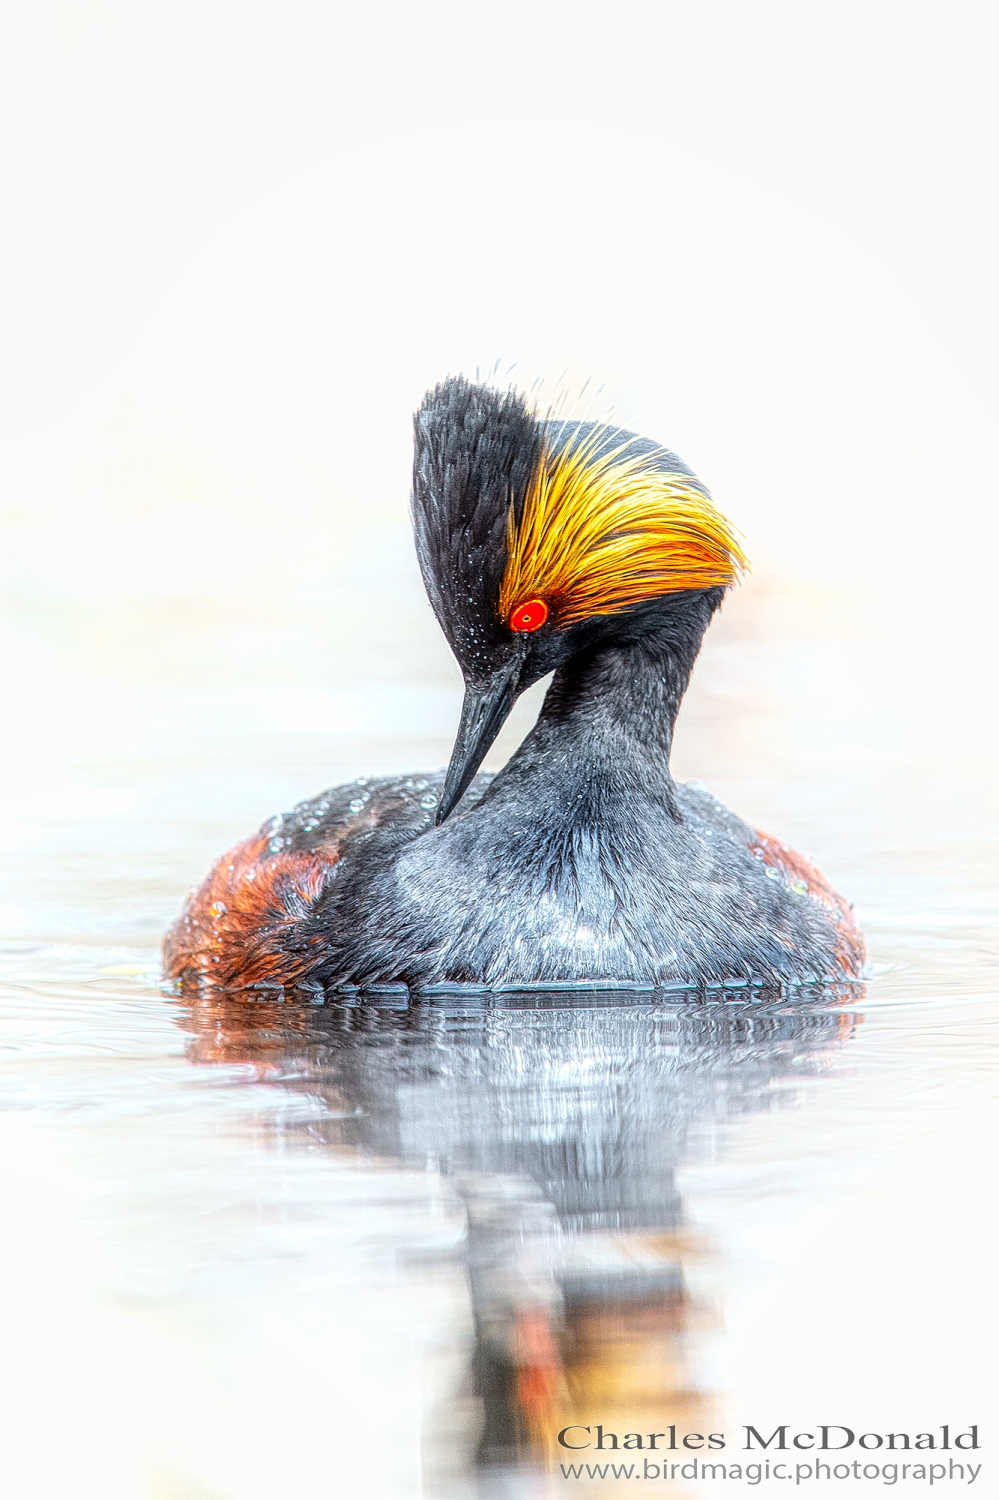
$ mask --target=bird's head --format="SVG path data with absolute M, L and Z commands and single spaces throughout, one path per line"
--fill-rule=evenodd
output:
M 546 420 L 532 413 L 521 395 L 450 377 L 427 394 L 414 419 L 415 445 L 412 508 L 417 552 L 431 604 L 461 668 L 466 688 L 462 716 L 438 811 L 440 824 L 460 799 L 521 692 L 587 646 L 617 633 L 633 617 L 671 608 L 680 594 L 731 586 L 746 564 L 736 536 L 699 481 L 668 450 L 623 430 L 596 423 Z

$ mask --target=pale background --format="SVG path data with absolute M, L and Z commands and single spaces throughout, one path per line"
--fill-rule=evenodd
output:
M 676 446 L 742 527 L 760 569 L 923 599 L 917 614 L 960 615 L 990 576 L 995 535 L 994 416 L 999 373 L 994 54 L 987 6 L 838 5 L 149 5 L 81 2 L 17 7 L 3 47 L 4 234 L 3 559 L 6 586 L 40 600 L 101 601 L 211 593 L 232 602 L 349 577 L 378 587 L 413 575 L 401 528 L 407 489 L 409 413 L 425 387 L 448 371 L 514 367 L 515 378 L 593 378 L 623 418 Z
M 498 367 L 525 386 L 601 389 L 597 407 L 670 444 L 700 473 L 745 535 L 755 580 L 727 606 L 737 628 L 801 638 L 859 632 L 870 642 L 861 666 L 835 659 L 799 674 L 822 710 L 859 720 L 867 668 L 905 756 L 943 736 L 943 756 L 982 754 L 995 635 L 997 252 L 994 49 L 987 6 L 840 5 L 150 5 L 82 3 L 18 7 L 2 50 L 5 237 L 0 546 L 5 664 L 19 708 L 13 786 L 55 806 L 57 727 L 72 721 L 79 748 L 168 746 L 169 724 L 150 722 L 141 689 L 151 681 L 210 692 L 234 770 L 242 734 L 263 730 L 254 684 L 286 685 L 284 728 L 380 734 L 399 717 L 376 683 L 441 688 L 410 705 L 413 731 L 445 739 L 457 676 L 421 593 L 406 519 L 411 408 L 443 373 Z M 87 680 L 43 693 L 38 673 L 69 669 Z
M 859 902 L 886 1008 L 860 1033 L 840 1103 L 753 1121 L 718 1159 L 692 1166 L 684 1191 L 733 1264 L 754 1263 L 725 1293 L 729 1333 L 702 1378 L 763 1420 L 844 1421 L 846 1396 L 870 1424 L 964 1423 L 984 1383 L 981 1305 L 991 1265 L 978 1024 L 886 1021 L 887 1003 L 995 990 L 995 858 L 984 820 L 994 806 L 997 296 L 995 43 L 985 5 L 85 4 L 12 7 L 0 51 L 3 181 L 0 505 L 3 827 L 10 868 L 0 918 L 28 992 L 14 1047 L 42 1059 L 8 1148 L 10 1222 L 2 1285 L 8 1338 L 5 1453 L 16 1494 L 198 1500 L 312 1492 L 331 1468 L 326 1428 L 299 1422 L 303 1388 L 341 1419 L 333 1471 L 370 1495 L 416 1494 L 414 1389 L 446 1404 L 452 1331 L 468 1328 L 458 1283 L 329 1306 L 329 1266 L 365 1262 L 344 1225 L 357 1208 L 333 1163 L 273 1158 L 260 1143 L 286 1104 L 246 1087 L 209 1094 L 153 990 L 156 937 L 213 855 L 279 808 L 359 771 L 441 765 L 457 715 L 459 679 L 422 594 L 407 523 L 410 414 L 427 385 L 456 370 L 564 389 L 677 449 L 744 533 L 755 572 L 714 627 L 681 724 L 676 762 L 765 826 L 807 847 Z M 306 1229 L 293 1250 L 261 1215 L 325 1202 L 329 1243 Z M 218 1264 L 192 1225 L 234 1195 Z M 153 1181 L 178 1193 L 163 1221 L 140 1206 Z M 229 1108 L 245 1133 L 220 1146 L 215 1119 Z M 528 705 L 498 747 L 495 765 L 530 720 Z M 110 1033 L 94 1036 L 94 973 Z M 401 1413 L 386 1448 L 380 1412 Z M 895 1095 L 880 1081 L 905 1056 Z M 251 1398 L 268 1389 L 266 1424 Z

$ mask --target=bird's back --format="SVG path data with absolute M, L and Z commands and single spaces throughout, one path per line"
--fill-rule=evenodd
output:
M 818 872 L 793 851 L 751 828 L 696 784 L 675 786 L 680 817 L 614 818 L 607 836 L 584 835 L 576 822 L 545 818 L 546 809 L 485 797 L 494 776 L 480 774 L 466 795 L 462 815 L 439 829 L 433 826 L 444 774 L 359 780 L 327 791 L 266 823 L 258 834 L 224 855 L 190 899 L 164 945 L 168 973 L 175 979 L 242 987 L 404 983 L 417 988 L 460 982 L 494 987 L 613 980 L 650 986 L 824 981 L 859 971 L 863 950 L 850 911 Z

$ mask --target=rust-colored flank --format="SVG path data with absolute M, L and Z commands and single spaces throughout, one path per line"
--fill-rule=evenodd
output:
M 164 965 L 168 978 L 203 981 L 220 986 L 293 985 L 306 975 L 317 959 L 309 944 L 288 943 L 300 934 L 302 924 L 329 883 L 340 852 L 338 844 L 311 851 L 271 851 L 267 833 L 245 840 L 220 859 L 200 887 L 193 891 L 164 944 Z
M 836 955 L 847 976 L 860 975 L 866 958 L 866 945 L 851 906 L 829 883 L 819 870 L 802 855 L 786 844 L 756 829 L 756 840 L 750 847 L 750 851 L 767 866 L 780 872 L 789 885 L 801 894 L 809 894 L 838 916 L 837 929 L 840 939 Z

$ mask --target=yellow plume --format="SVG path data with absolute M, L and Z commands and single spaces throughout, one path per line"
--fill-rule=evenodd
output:
M 527 492 L 519 526 L 511 506 L 508 528 L 508 558 L 499 594 L 499 613 L 506 622 L 517 605 L 535 598 L 546 600 L 557 626 L 568 626 L 594 615 L 619 612 L 659 594 L 733 584 L 748 565 L 731 526 L 689 475 L 655 468 L 656 454 L 627 455 L 630 437 L 598 455 L 607 430 L 596 426 L 577 442 L 572 441 L 559 453 L 544 445 Z

